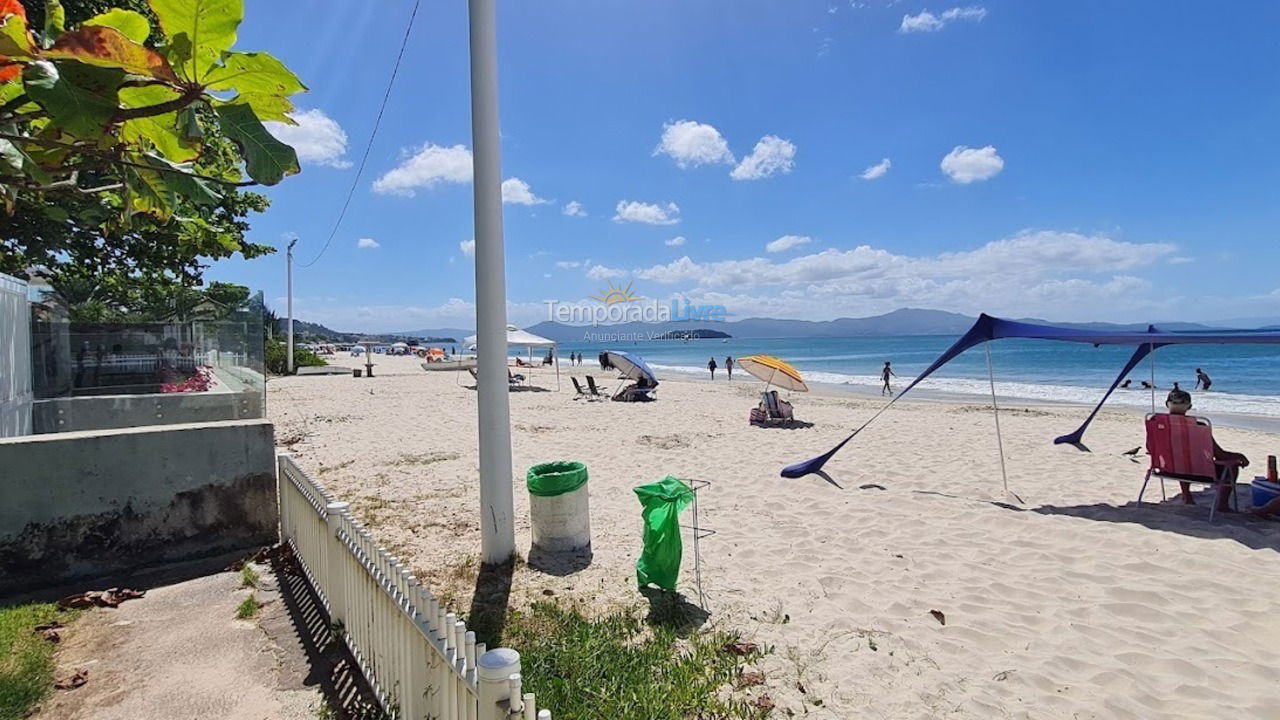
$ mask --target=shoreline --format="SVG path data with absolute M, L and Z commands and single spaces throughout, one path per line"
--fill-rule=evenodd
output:
M 1280 434 L 1280 417 L 1243 413 L 1193 409 L 1192 414 L 1207 418 L 1216 426 L 1270 433 Z M 996 381 L 997 401 L 1002 408 L 1042 408 L 1081 409 L 1080 422 L 1084 420 L 1096 404 L 1062 400 L 1035 398 L 1000 393 L 1001 382 Z M 990 394 L 965 393 L 916 387 L 903 403 L 936 403 L 950 405 L 990 404 Z M 873 386 L 853 383 L 831 383 L 816 381 L 805 381 L 810 388 L 810 395 L 835 398 L 852 396 L 865 400 L 881 398 L 887 402 L 889 397 L 881 395 Z M 1115 402 L 1114 393 L 1098 413 L 1121 412 L 1144 416 L 1153 410 L 1135 405 Z M 705 372 L 674 370 L 664 365 L 664 370 L 673 375 L 676 382 L 723 383 L 719 378 L 713 382 Z M 1168 389 L 1158 389 L 1156 396 L 1156 413 L 1163 409 L 1163 395 Z M 741 381 L 734 379 L 734 383 L 759 383 L 760 381 L 743 372 Z M 599 370 L 598 365 L 589 363 L 573 370 Z M 900 378 L 899 387 L 905 387 L 912 379 Z M 1075 429 L 1075 426 L 1063 429 L 1063 434 Z M 1104 389 L 1099 389 L 1097 396 L 1100 400 Z

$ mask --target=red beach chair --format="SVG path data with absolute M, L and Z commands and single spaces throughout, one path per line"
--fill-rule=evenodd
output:
M 1153 413 L 1146 416 L 1146 446 L 1151 462 L 1138 497 L 1138 505 L 1153 474 L 1161 480 L 1162 498 L 1165 497 L 1164 480 L 1211 485 L 1219 489 L 1231 482 L 1230 463 L 1215 461 L 1215 448 L 1211 424 L 1207 419 L 1191 416 L 1162 413 Z M 1210 511 L 1210 522 L 1216 510 L 1217 494 Z M 1236 489 L 1233 482 L 1232 494 L 1238 508 Z

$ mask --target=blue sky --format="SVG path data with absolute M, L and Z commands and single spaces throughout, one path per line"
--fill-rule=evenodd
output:
M 821 319 L 872 314 L 906 306 L 1072 320 L 1213 319 L 1280 314 L 1280 81 L 1280 48 L 1270 35 L 1280 21 L 1280 4 L 1216 5 L 1193 2 L 984 2 L 977 4 L 903 2 L 498 0 L 503 171 L 508 182 L 505 212 L 510 320 L 523 325 L 547 318 L 546 300 L 577 301 L 628 280 L 642 296 L 724 304 L 732 315 Z M 471 326 L 474 268 L 464 246 L 472 237 L 466 2 L 423 2 L 386 115 L 346 220 L 326 253 L 295 276 L 296 316 L 352 331 Z M 411 6 L 411 0 L 328 0 L 322 15 L 311 2 L 250 1 L 237 48 L 272 52 L 300 74 L 312 91 L 298 99 L 301 125 L 280 133 L 299 148 L 304 172 L 269 190 L 273 208 L 253 221 L 252 239 L 282 247 L 287 232 L 299 235 L 298 263 L 312 261 L 329 233 L 363 152 Z M 208 275 L 260 288 L 283 311 L 284 254 L 266 259 L 219 262 Z

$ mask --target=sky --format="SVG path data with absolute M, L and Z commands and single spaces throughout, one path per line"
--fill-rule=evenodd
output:
M 1280 315 L 1280 46 L 1273 40 L 1280 4 L 1171 1 L 981 2 L 743 0 L 497 0 L 508 320 L 521 326 L 548 319 L 547 301 L 577 302 L 627 282 L 640 297 L 723 305 L 731 318 L 766 317 L 820 320 L 914 307 L 1059 320 L 1198 320 Z M 466 2 L 422 2 L 382 122 L 343 223 L 322 252 L 358 169 L 412 8 L 412 0 L 326 0 L 324 13 L 299 0 L 250 0 L 236 49 L 272 52 L 300 75 L 311 91 L 297 98 L 297 126 L 272 129 L 298 149 L 303 172 L 266 191 L 273 207 L 252 220 L 251 240 L 282 248 L 296 234 L 295 316 L 349 332 L 473 326 L 474 270 Z M 264 259 L 218 261 L 207 277 L 262 289 L 272 307 L 284 311 L 284 252 Z

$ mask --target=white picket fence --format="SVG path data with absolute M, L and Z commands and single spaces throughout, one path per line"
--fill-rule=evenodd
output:
M 349 503 L 336 501 L 329 492 L 313 480 L 287 455 L 280 455 L 278 469 L 279 497 L 282 541 L 288 543 L 336 627 L 340 624 L 345 642 L 388 716 L 403 720 L 551 720 L 550 710 L 537 711 L 533 693 L 521 694 L 519 654 L 512 649 L 486 650 L 451 610 L 440 603 L 399 560 L 382 548 L 351 514 Z

